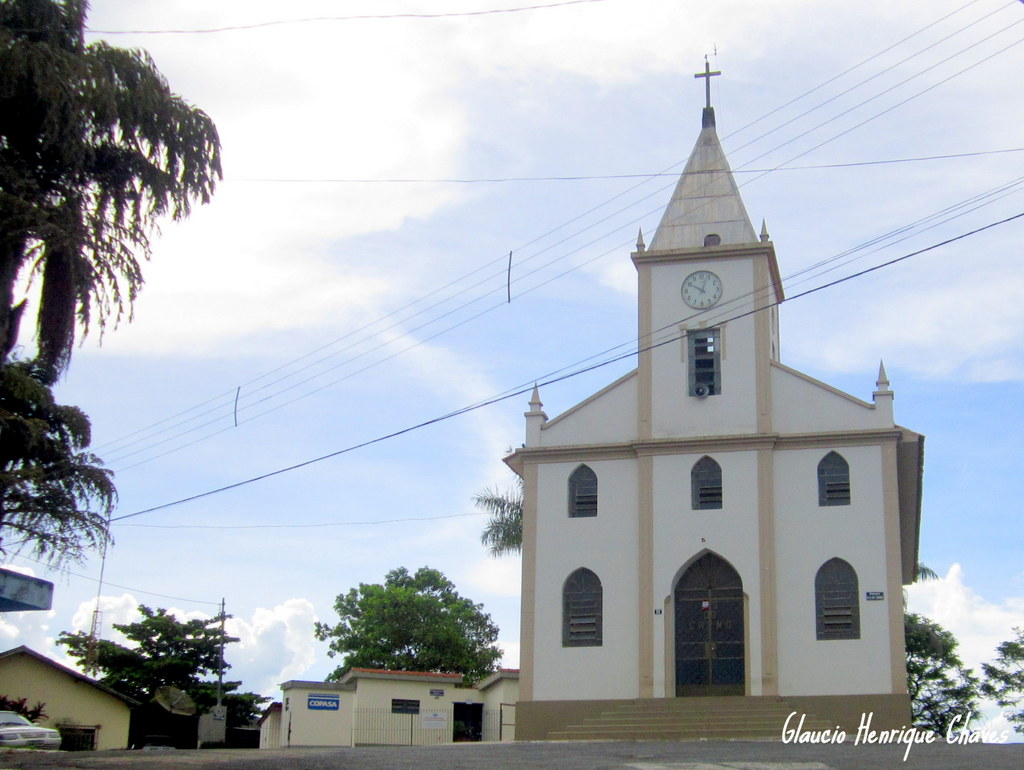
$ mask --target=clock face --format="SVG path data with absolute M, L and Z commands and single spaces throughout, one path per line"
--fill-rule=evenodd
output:
M 722 295 L 722 283 L 717 275 L 710 271 L 702 270 L 690 274 L 684 281 L 681 289 L 682 297 L 686 304 L 696 309 L 706 309 L 717 303 Z

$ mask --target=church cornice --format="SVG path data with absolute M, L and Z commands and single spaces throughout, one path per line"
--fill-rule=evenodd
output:
M 792 450 L 830 447 L 868 446 L 899 442 L 905 438 L 904 430 L 897 428 L 809 433 L 785 434 L 742 434 L 725 436 L 653 439 L 638 441 L 598 444 L 519 448 L 504 461 L 519 473 L 524 463 L 582 462 L 602 460 L 633 459 L 643 456 L 654 456 L 742 451 L 775 450 Z

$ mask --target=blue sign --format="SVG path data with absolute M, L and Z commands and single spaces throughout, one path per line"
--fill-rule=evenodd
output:
M 880 591 L 867 591 L 866 594 L 866 601 L 880 601 L 884 600 L 884 592 Z
M 340 696 L 335 694 L 321 694 L 309 693 L 307 700 L 307 708 L 310 710 L 340 710 Z

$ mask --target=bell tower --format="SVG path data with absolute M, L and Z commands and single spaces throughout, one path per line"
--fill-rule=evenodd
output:
M 760 238 L 755 233 L 716 131 L 715 111 L 710 102 L 710 78 L 718 74 L 706 63 L 705 72 L 694 76 L 707 79 L 707 104 L 702 113 L 702 130 L 648 248 L 641 238 L 632 258 L 638 272 L 640 375 L 639 423 L 642 437 L 651 439 L 720 433 L 750 434 L 770 432 L 769 361 L 778 359 L 778 316 L 773 306 L 784 298 L 774 248 L 763 227 Z

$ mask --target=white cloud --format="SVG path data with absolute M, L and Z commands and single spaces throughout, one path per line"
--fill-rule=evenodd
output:
M 499 639 L 498 645 L 503 650 L 503 655 L 499 663 L 499 667 L 517 669 L 520 667 L 520 643 L 518 640 L 510 641 Z
M 313 628 L 317 618 L 313 605 L 307 599 L 291 598 L 271 608 L 257 608 L 249 619 L 231 618 L 226 623 L 227 632 L 241 640 L 227 650 L 228 661 L 232 667 L 226 676 L 230 679 L 241 679 L 243 689 L 274 697 L 279 695 L 279 684 L 284 681 L 300 678 L 317 662 L 317 646 L 314 639 Z
M 1013 627 L 1024 627 L 1024 597 L 1008 598 L 998 603 L 991 602 L 980 596 L 964 582 L 965 574 L 960 564 L 954 562 L 945 577 L 932 581 L 921 581 L 908 588 L 909 608 L 927 617 L 952 633 L 959 642 L 958 652 L 963 663 L 980 677 L 982 663 L 991 661 L 999 644 L 1014 637 Z M 972 729 L 980 729 L 982 725 L 1000 732 L 1009 728 L 995 702 L 984 700 L 982 704 L 981 720 Z M 1009 730 L 1012 741 L 1024 742 L 1024 736 Z
M 459 582 L 467 584 L 473 592 L 480 591 L 498 596 L 511 597 L 519 597 L 521 592 L 521 558 L 512 556 L 501 558 L 490 558 L 480 559 L 469 565 L 467 570 L 460 576 Z

